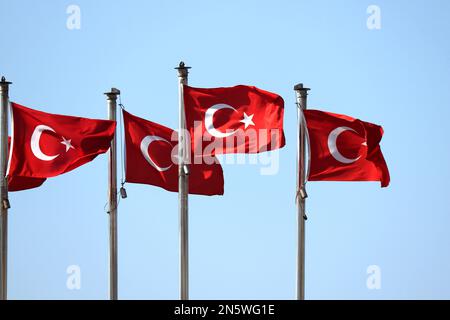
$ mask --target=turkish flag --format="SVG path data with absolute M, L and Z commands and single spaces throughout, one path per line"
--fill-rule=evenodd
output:
M 9 176 L 7 177 L 8 181 L 8 190 L 9 192 L 22 191 L 24 190 L 36 188 L 42 185 L 46 180 L 46 178 L 35 178 L 16 176 Z
M 390 178 L 388 169 L 379 145 L 383 135 L 383 130 L 381 126 L 366 122 L 343 115 L 315 110 L 304 110 L 307 126 L 310 144 L 310 168 L 308 181 L 380 181 L 383 188 L 389 185 Z
M 239 85 L 234 87 L 224 88 L 213 88 L 207 89 L 184 86 L 184 98 L 186 126 L 191 135 L 191 142 L 195 155 L 202 154 L 204 155 L 228 153 L 257 153 L 277 149 L 285 146 L 285 140 L 283 129 L 284 101 L 279 95 L 250 86 Z
M 8 191 L 12 192 L 25 190 L 35 188 L 40 186 L 45 182 L 46 178 L 37 178 L 21 177 L 17 176 L 11 177 L 13 176 L 9 176 L 7 177 L 8 185 Z M 8 150 L 9 150 L 11 142 L 11 137 L 8 137 Z
M 109 149 L 111 141 L 114 136 L 116 125 L 115 121 L 90 119 L 70 116 L 52 114 L 30 109 L 15 103 L 11 103 L 12 111 L 12 147 L 10 151 L 10 159 L 7 176 L 14 180 L 18 177 L 39 178 L 46 178 L 56 176 L 70 171 L 92 160 L 100 154 L 104 153 Z
M 126 182 L 155 185 L 172 192 L 178 192 L 178 167 L 176 159 L 178 152 L 177 133 L 173 130 L 158 124 L 135 116 L 123 110 L 126 150 Z M 224 181 L 222 167 L 215 158 L 216 161 L 211 164 L 200 163 L 200 164 L 195 163 L 189 165 L 189 193 L 203 195 L 223 195 L 224 191 Z

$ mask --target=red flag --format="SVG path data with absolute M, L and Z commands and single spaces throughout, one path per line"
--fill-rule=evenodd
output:
M 178 192 L 178 166 L 174 160 L 177 154 L 177 141 L 173 142 L 176 135 L 173 130 L 150 121 L 139 118 L 123 110 L 126 150 L 126 182 L 148 184 L 158 186 L 172 192 Z M 189 193 L 193 194 L 208 195 L 222 195 L 224 192 L 224 181 L 222 168 L 219 162 L 208 165 L 204 163 L 198 164 L 191 164 L 189 167 Z
M 8 179 L 8 191 L 12 192 L 25 190 L 35 188 L 40 186 L 45 182 L 46 178 L 37 178 L 21 177 L 17 176 L 13 177 L 9 176 Z M 8 150 L 10 149 L 11 139 L 11 137 L 8 137 Z
M 227 153 L 257 153 L 277 149 L 286 145 L 283 130 L 284 101 L 279 95 L 250 86 L 239 85 L 234 87 L 226 88 L 215 88 L 207 89 L 184 86 L 184 98 L 186 121 L 186 126 L 191 135 L 192 146 L 196 156 L 200 153 L 204 155 Z
M 114 135 L 116 125 L 115 121 L 99 120 L 52 114 L 30 109 L 15 103 L 11 103 L 13 124 L 12 145 L 9 166 L 7 175 L 12 178 L 19 177 L 45 178 L 59 175 L 72 170 L 92 160 L 98 155 L 106 152 Z
M 8 179 L 8 190 L 9 192 L 22 191 L 24 190 L 36 188 L 42 185 L 46 180 L 46 178 L 33 178 L 27 177 L 13 176 L 9 176 Z
M 383 130 L 381 126 L 366 122 L 343 115 L 315 110 L 304 110 L 307 125 L 310 143 L 310 164 L 309 181 L 380 181 L 382 187 L 388 186 L 390 179 L 389 172 L 379 145 L 383 135 Z

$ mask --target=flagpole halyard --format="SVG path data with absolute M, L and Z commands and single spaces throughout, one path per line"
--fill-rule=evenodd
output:
M 186 125 L 184 107 L 184 103 L 183 86 L 188 84 L 188 71 L 190 67 L 185 66 L 184 62 L 180 62 L 178 67 L 174 68 L 178 70 L 179 88 L 179 130 L 178 153 L 179 168 L 178 175 L 179 179 L 178 184 L 179 190 L 179 210 L 180 232 L 180 300 L 189 300 L 189 255 L 188 222 L 188 188 L 189 182 L 187 161 L 188 157 L 187 151 L 191 148 L 187 146 L 187 141 L 191 141 L 185 137 Z
M 117 228 L 117 149 L 116 129 L 112 140 L 109 152 L 108 167 L 108 202 L 109 224 L 109 245 L 110 253 L 109 257 L 110 261 L 110 300 L 118 300 L 118 251 Z M 111 120 L 116 121 L 117 106 L 117 98 L 120 93 L 119 89 L 112 88 L 110 92 L 104 93 L 107 97 L 108 113 L 108 119 Z
M 306 219 L 305 208 L 305 201 L 307 196 L 305 187 L 306 169 L 306 124 L 303 120 L 303 112 L 307 107 L 307 97 L 309 88 L 304 88 L 302 83 L 294 86 L 294 90 L 296 93 L 296 100 L 298 116 L 298 144 L 297 167 L 297 183 L 296 198 L 298 213 L 297 219 L 298 221 L 298 230 L 297 275 L 297 300 L 305 300 L 305 223 Z
M 8 188 L 6 176 L 8 157 L 8 118 L 9 96 L 9 85 L 12 83 L 7 81 L 3 76 L 0 82 L 0 94 L 1 98 L 0 117 L 0 169 L 1 171 L 0 186 L 0 235 L 0 300 L 7 300 L 7 270 L 8 218 L 9 201 L 8 198 Z

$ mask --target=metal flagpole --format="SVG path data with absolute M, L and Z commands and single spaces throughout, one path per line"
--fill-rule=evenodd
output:
M 0 206 L 0 213 L 1 217 L 0 222 L 0 248 L 1 252 L 0 271 L 0 300 L 7 300 L 7 254 L 8 220 L 8 213 L 9 205 L 6 175 L 8 159 L 8 115 L 9 99 L 8 95 L 10 82 L 7 82 L 3 76 L 0 83 L 1 106 L 0 113 L 0 168 L 1 172 L 0 185 L 0 197 L 1 201 Z
M 306 124 L 303 116 L 303 112 L 307 107 L 307 96 L 309 88 L 304 88 L 302 84 L 298 84 L 293 87 L 296 93 L 298 128 L 298 143 L 297 166 L 297 187 L 296 198 L 298 213 L 298 242 L 297 265 L 297 300 L 305 300 L 305 221 L 307 218 L 305 212 L 305 202 L 307 195 L 305 187 L 306 163 Z
M 178 72 L 179 86 L 179 135 L 178 152 L 179 170 L 179 210 L 180 232 L 180 300 L 189 300 L 189 258 L 188 235 L 188 168 L 186 163 L 188 146 L 187 145 L 187 141 L 185 135 L 186 128 L 184 106 L 183 85 L 187 85 L 188 81 L 188 69 L 191 68 L 185 66 L 184 62 L 180 62 L 177 68 Z
M 108 202 L 109 224 L 110 260 L 110 300 L 118 300 L 118 260 L 117 229 L 117 150 L 116 133 L 115 131 L 109 152 L 108 179 Z M 117 97 L 120 93 L 119 89 L 112 88 L 110 92 L 104 93 L 107 97 L 108 111 L 108 119 L 116 121 Z

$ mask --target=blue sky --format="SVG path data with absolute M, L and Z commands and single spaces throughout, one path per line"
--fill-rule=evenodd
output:
M 280 152 L 280 171 L 274 176 L 262 176 L 258 165 L 224 165 L 226 194 L 222 197 L 190 196 L 190 293 L 192 299 L 294 299 L 296 279 L 296 213 L 295 200 L 296 113 L 293 86 L 301 81 L 310 88 L 309 107 L 345 114 L 382 125 L 385 131 L 381 146 L 391 173 L 391 186 L 382 190 L 378 183 L 313 182 L 308 184 L 306 266 L 306 298 L 311 299 L 450 299 L 450 244 L 450 205 L 447 185 L 450 178 L 447 120 L 450 115 L 450 25 L 448 1 L 223 1 L 10 1 L 0 0 L 0 26 L 3 31 L 0 43 L 0 73 L 13 83 L 10 89 L 11 100 L 43 111 L 99 118 L 106 118 L 106 100 L 103 93 L 113 86 L 122 90 L 122 101 L 130 112 L 172 128 L 177 126 L 178 91 L 175 67 L 181 59 L 192 67 L 189 82 L 196 87 L 232 86 L 238 84 L 254 85 L 279 94 L 285 98 L 285 130 L 287 145 Z M 10 194 L 9 237 L 9 298 L 15 299 L 108 299 L 108 217 L 104 209 L 107 198 L 107 159 L 104 154 L 93 162 L 65 175 L 50 179 L 39 189 Z M 178 299 L 178 227 L 177 194 L 150 186 L 128 184 L 128 199 L 121 201 L 119 209 L 119 297 L 123 299 Z M 81 8 L 81 30 L 68 30 L 66 9 L 73 3 Z M 372 4 L 381 8 L 381 30 L 368 30 L 366 8 Z M 381 290 L 368 290 L 366 268 L 375 264 L 381 268 Z M 81 290 L 68 290 L 66 268 L 77 264 L 81 269 Z

